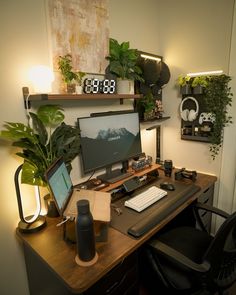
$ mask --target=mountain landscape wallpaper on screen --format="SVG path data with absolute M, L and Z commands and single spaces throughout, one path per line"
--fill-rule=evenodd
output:
M 90 167 L 95 167 L 97 162 L 97 169 L 100 165 L 100 163 L 108 164 L 123 161 L 121 160 L 126 160 L 128 156 L 132 155 L 134 156 L 138 154 L 140 150 L 140 134 L 139 132 L 135 135 L 129 131 L 124 127 L 119 128 L 109 128 L 105 130 L 103 129 L 99 130 L 95 138 L 83 137 L 82 135 L 81 139 L 83 142 L 83 146 L 85 161 L 87 163 L 87 167 L 83 167 L 87 170 Z M 86 155 L 90 156 L 86 160 Z

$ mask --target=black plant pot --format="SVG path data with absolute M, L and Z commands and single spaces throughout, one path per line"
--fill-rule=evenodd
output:
M 59 212 L 58 211 L 54 201 L 50 194 L 46 194 L 48 195 L 44 196 L 45 207 L 47 211 L 47 216 L 50 217 L 56 217 L 60 216 Z
M 186 84 L 186 85 L 180 87 L 180 94 L 185 95 L 193 94 L 192 93 L 192 89 L 190 85 Z
M 203 87 L 199 85 L 198 85 L 194 87 L 193 88 L 193 94 L 202 94 L 203 92 Z

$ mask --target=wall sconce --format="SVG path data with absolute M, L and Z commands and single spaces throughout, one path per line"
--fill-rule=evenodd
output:
M 52 71 L 49 67 L 43 65 L 39 65 L 34 67 L 29 70 L 29 80 L 32 82 L 34 91 L 36 93 L 48 93 L 52 92 L 52 88 L 51 85 L 54 80 L 54 75 Z
M 199 72 L 193 73 L 188 73 L 187 76 L 192 77 L 200 76 L 211 75 L 219 75 L 223 73 L 223 70 L 216 70 L 214 71 Z
M 40 197 L 39 190 L 38 186 L 35 186 L 36 207 L 36 211 L 35 211 L 34 215 L 26 217 L 24 215 L 23 211 L 21 195 L 19 183 L 19 176 L 23 165 L 20 165 L 17 169 L 15 173 L 14 180 L 18 205 L 19 215 L 21 220 L 18 224 L 18 230 L 23 233 L 31 233 L 36 232 L 40 230 L 46 226 L 46 221 L 45 217 L 40 215 L 41 207 Z

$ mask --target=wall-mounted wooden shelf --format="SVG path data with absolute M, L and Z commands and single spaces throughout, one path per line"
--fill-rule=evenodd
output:
M 111 100 L 116 99 L 120 99 L 122 104 L 123 99 L 138 99 L 142 98 L 142 94 L 100 94 L 102 93 L 96 94 L 66 94 L 68 93 L 62 94 L 31 94 L 29 93 L 29 89 L 27 87 L 23 87 L 23 93 L 25 104 L 25 106 L 27 102 L 35 101 L 56 100 L 107 100 L 105 99 Z
M 210 138 L 206 136 L 202 136 L 186 135 L 181 135 L 181 139 L 193 141 L 208 142 L 210 142 Z
M 140 123 L 144 126 L 147 125 L 149 126 L 145 129 L 147 130 L 151 130 L 159 127 L 161 123 L 162 122 L 168 119 L 170 119 L 170 116 L 164 116 L 166 117 L 157 118 L 150 120 L 142 121 L 141 119 Z

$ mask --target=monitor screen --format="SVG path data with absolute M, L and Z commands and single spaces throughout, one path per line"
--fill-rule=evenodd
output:
M 78 118 L 81 135 L 81 149 L 83 168 L 84 173 L 94 171 L 111 165 L 117 163 L 125 161 L 142 153 L 141 144 L 139 118 L 138 113 L 134 112 L 119 113 L 85 118 Z

